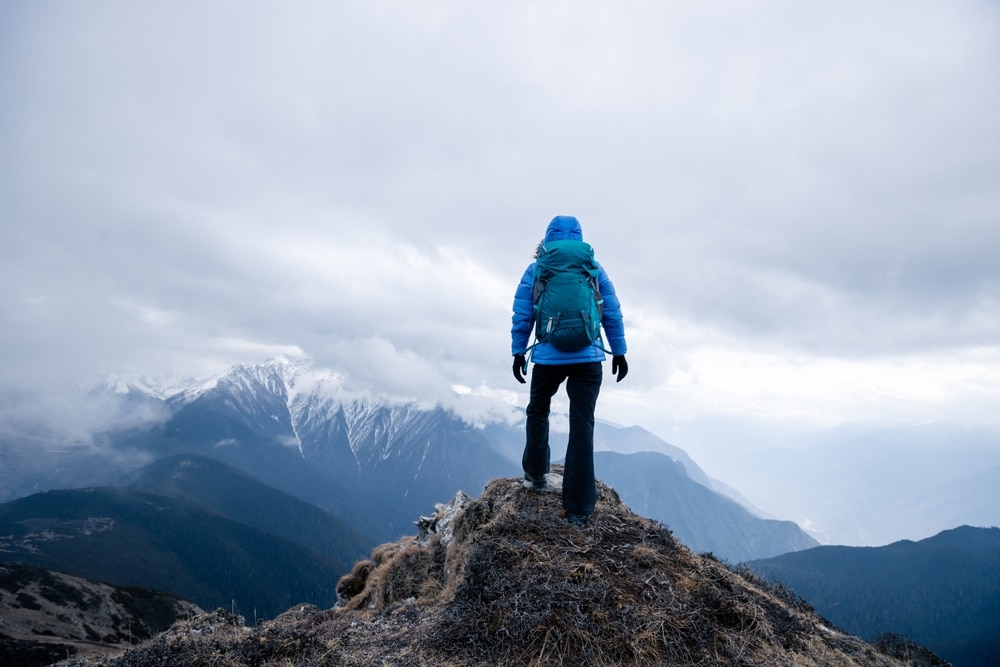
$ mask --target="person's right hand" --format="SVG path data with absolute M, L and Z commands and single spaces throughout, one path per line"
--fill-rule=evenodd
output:
M 628 374 L 628 364 L 624 355 L 614 355 L 612 361 L 612 374 L 617 376 L 616 378 L 616 382 L 620 382 Z
M 526 360 L 524 354 L 515 354 L 514 357 L 512 369 L 515 379 L 520 383 L 524 384 L 526 381 L 523 376 L 523 374 L 526 370 Z

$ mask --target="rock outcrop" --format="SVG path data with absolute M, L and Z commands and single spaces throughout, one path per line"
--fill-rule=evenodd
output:
M 380 546 L 338 584 L 343 603 L 328 611 L 300 605 L 275 620 L 248 627 L 221 611 L 187 621 L 114 660 L 90 663 L 118 667 L 201 664 L 206 656 L 218 656 L 213 664 L 447 665 L 688 665 L 891 666 L 944 664 L 931 654 L 918 651 L 905 642 L 888 643 L 884 649 L 837 631 L 794 595 L 708 556 L 696 555 L 674 539 L 668 528 L 634 514 L 610 487 L 600 484 L 597 511 L 585 526 L 572 525 L 561 516 L 559 494 L 532 492 L 518 479 L 496 479 L 477 500 L 463 494 L 420 521 L 422 534 Z

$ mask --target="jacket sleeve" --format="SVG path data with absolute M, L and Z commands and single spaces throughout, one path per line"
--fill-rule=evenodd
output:
M 514 295 L 511 333 L 512 347 L 512 355 L 524 353 L 528 346 L 534 323 L 534 310 L 533 289 L 535 264 L 531 264 L 525 271 Z
M 599 286 L 603 300 L 602 323 L 605 333 L 605 341 L 614 355 L 623 355 L 627 353 L 627 346 L 625 337 L 623 319 L 620 302 L 616 294 L 613 284 L 604 268 L 600 267 L 598 276 Z

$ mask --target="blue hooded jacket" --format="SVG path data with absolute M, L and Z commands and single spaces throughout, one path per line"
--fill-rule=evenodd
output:
M 511 336 L 512 340 L 512 354 L 524 353 L 530 344 L 534 321 L 533 283 L 536 264 L 532 263 L 526 269 L 516 290 L 513 305 Z M 602 321 L 605 344 L 613 355 L 624 355 L 627 351 L 620 303 L 612 283 L 603 267 L 598 263 L 598 281 L 601 294 L 604 299 Z M 539 344 L 531 350 L 531 361 L 544 365 L 554 365 L 605 361 L 606 355 L 596 340 L 593 345 L 576 352 L 567 352 L 559 350 L 547 343 Z M 548 225 L 542 244 L 557 240 L 583 240 L 582 231 L 579 221 L 573 216 L 556 216 Z

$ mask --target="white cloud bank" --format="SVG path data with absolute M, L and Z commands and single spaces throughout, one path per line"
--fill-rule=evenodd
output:
M 631 349 L 629 379 L 605 385 L 599 413 L 612 421 L 644 424 L 669 437 L 680 426 L 732 416 L 755 423 L 818 426 L 864 420 L 996 423 L 1000 396 L 1000 267 L 1000 193 L 1000 15 L 994 2 L 693 3 L 290 3 L 73 3 L 7 3 L 0 11 L 0 303 L 3 394 L 10 412 L 109 372 L 170 378 L 205 377 L 235 364 L 289 353 L 341 371 L 363 389 L 453 402 L 458 384 L 477 396 L 526 397 L 509 372 L 509 309 L 514 287 L 551 215 L 576 214 L 621 294 Z

